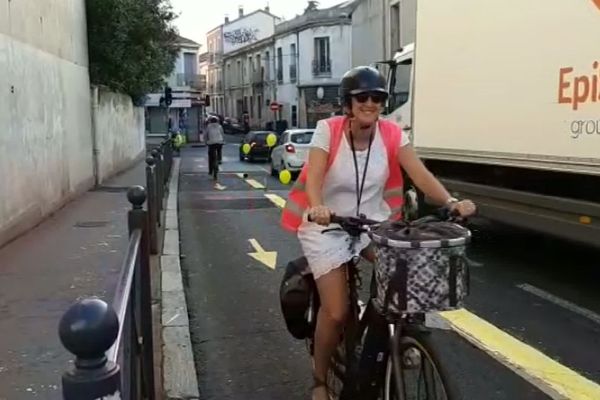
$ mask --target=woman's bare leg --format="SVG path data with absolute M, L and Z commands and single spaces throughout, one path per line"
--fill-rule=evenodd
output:
M 348 302 L 348 294 L 346 272 L 346 267 L 342 266 L 320 277 L 316 282 L 321 304 L 318 314 L 315 334 L 314 351 L 314 376 L 316 381 L 326 382 L 332 356 L 340 340 L 341 333 L 347 318 L 349 309 Z M 327 392 L 325 387 L 317 387 L 313 392 L 313 400 L 328 400 Z

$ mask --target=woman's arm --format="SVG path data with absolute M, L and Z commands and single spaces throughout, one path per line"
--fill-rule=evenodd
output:
M 473 215 L 478 210 L 472 201 L 468 200 L 447 204 L 452 198 L 445 188 L 424 165 L 410 144 L 408 144 L 400 148 L 398 156 L 398 161 L 418 188 L 437 205 L 442 206 L 450 206 L 450 209 L 457 211 L 461 216 L 466 217 Z
M 451 197 L 449 193 L 439 181 L 425 166 L 416 153 L 412 145 L 409 144 L 400 148 L 398 156 L 398 159 L 402 167 L 420 190 L 437 205 L 441 206 L 446 204 Z

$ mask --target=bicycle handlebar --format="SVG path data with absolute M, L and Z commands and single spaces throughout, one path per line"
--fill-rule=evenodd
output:
M 376 221 L 368 219 L 364 216 L 356 217 L 343 217 L 332 214 L 330 218 L 330 223 L 340 225 L 341 229 L 351 234 L 357 235 L 361 233 L 366 233 L 369 231 L 371 226 L 380 224 L 384 221 Z M 456 210 L 452 210 L 447 207 L 441 207 L 435 211 L 432 215 L 426 216 L 412 222 L 412 224 L 445 221 L 452 221 L 458 223 L 465 223 L 466 219 L 461 218 L 459 212 Z M 314 222 L 309 214 L 308 217 L 308 222 Z

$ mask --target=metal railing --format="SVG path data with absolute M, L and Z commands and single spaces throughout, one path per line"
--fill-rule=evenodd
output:
M 252 72 L 252 82 L 254 85 L 258 85 L 263 84 L 265 79 L 264 80 L 265 71 L 264 67 L 262 67 Z
M 206 87 L 206 80 L 205 76 L 197 74 L 186 74 L 180 73 L 176 75 L 176 86 L 181 87 L 187 87 L 204 90 Z
M 314 59 L 312 63 L 313 76 L 331 76 L 331 60 L 329 59 Z
M 295 64 L 290 64 L 289 67 L 290 82 L 295 83 L 297 80 L 297 65 Z
M 65 348 L 75 356 L 74 367 L 62 376 L 63 400 L 119 399 L 124 400 L 155 399 L 153 340 L 150 254 L 158 254 L 158 232 L 172 166 L 173 150 L 172 141 L 168 138 L 152 151 L 146 160 L 146 188 L 139 186 L 130 187 L 126 195 L 133 208 L 128 212 L 129 243 L 122 265 L 117 288 L 111 305 L 98 298 L 85 298 L 78 301 L 69 308 L 62 317 L 59 326 L 59 337 Z M 147 211 L 142 207 L 147 200 Z

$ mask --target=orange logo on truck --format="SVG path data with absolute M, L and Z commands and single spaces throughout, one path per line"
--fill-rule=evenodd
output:
M 574 74 L 574 68 L 571 67 L 561 68 L 559 72 L 559 83 L 558 102 L 561 104 L 570 104 L 573 110 L 577 110 L 581 104 L 592 102 L 594 103 L 600 100 L 599 94 L 600 90 L 599 83 L 600 71 L 598 68 L 600 64 L 597 61 L 592 64 L 593 70 L 592 74 L 582 75 Z M 594 0 L 596 4 L 600 4 L 600 0 Z

